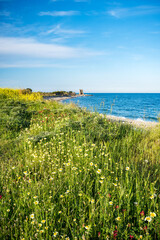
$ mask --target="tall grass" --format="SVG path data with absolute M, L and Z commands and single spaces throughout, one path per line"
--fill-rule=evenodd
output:
M 0 239 L 100 239 L 160 239 L 159 204 L 159 186 L 160 132 L 159 128 L 149 132 L 126 125 L 109 121 L 98 114 L 92 114 L 72 105 L 64 105 L 53 102 L 26 102 L 24 118 L 28 120 L 28 125 L 22 124 L 20 128 L 11 128 L 12 135 L 6 131 L 3 138 L 3 153 L 1 157 L 0 190 L 1 225 Z M 8 116 L 12 115 L 11 109 L 6 107 Z M 2 125 L 6 130 L 5 118 Z M 7 141 L 11 144 L 8 150 Z M 10 101 L 6 96 L 5 102 Z

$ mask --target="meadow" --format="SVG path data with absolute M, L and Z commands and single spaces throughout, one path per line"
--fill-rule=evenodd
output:
M 42 240 L 61 239 L 69 240 L 76 239 L 88 240 L 105 239 L 143 239 L 147 240 L 160 239 L 160 218 L 159 214 L 160 184 L 160 126 L 149 130 L 138 128 L 122 123 L 110 121 L 97 113 L 92 113 L 73 104 L 64 104 L 52 101 L 44 101 L 38 93 L 22 94 L 19 90 L 7 89 L 0 89 L 0 210 L 0 239 L 29 240 L 38 239 Z

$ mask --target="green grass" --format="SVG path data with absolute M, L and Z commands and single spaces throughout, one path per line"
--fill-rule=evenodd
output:
M 31 101 L 14 99 L 8 96 L 4 98 L 0 97 L 1 140 L 0 145 L 0 207 L 1 211 L 0 220 L 0 239 L 26 239 L 110 239 L 160 239 L 159 197 L 160 183 L 159 179 L 160 141 L 160 131 L 158 127 L 150 131 L 136 129 L 131 126 L 109 121 L 98 114 L 94 114 L 81 109 L 73 105 L 65 105 L 55 102 Z

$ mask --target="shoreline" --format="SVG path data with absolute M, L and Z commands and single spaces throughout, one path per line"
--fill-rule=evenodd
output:
M 99 115 L 105 117 L 109 120 L 111 121 L 120 122 L 124 124 L 128 124 L 139 128 L 149 129 L 154 128 L 160 126 L 160 124 L 159 122 L 155 122 L 147 121 L 139 119 L 130 119 L 125 117 L 121 117 L 112 115 L 104 115 L 106 114 L 99 113 Z M 74 98 L 90 96 L 91 95 L 83 94 L 85 95 L 68 96 L 60 96 L 62 97 L 50 96 L 44 97 L 43 96 L 44 100 L 55 101 L 61 101 L 70 99 Z
M 156 127 L 160 126 L 160 123 L 159 122 L 155 122 L 147 121 L 139 119 L 131 119 L 123 117 L 119 117 L 111 115 L 105 115 L 105 117 L 109 120 L 119 122 L 126 124 L 127 124 L 137 127 L 142 128 L 146 128 L 144 129 L 149 128 L 147 129 Z
M 74 98 L 83 97 L 90 96 L 92 95 L 83 94 L 85 95 L 81 95 L 69 96 L 59 96 L 61 97 L 57 96 L 44 96 L 43 98 L 44 100 L 55 101 L 61 101 L 70 99 Z

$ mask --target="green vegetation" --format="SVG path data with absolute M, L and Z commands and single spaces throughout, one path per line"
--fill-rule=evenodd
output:
M 159 163 L 160 157 L 160 127 L 148 131 L 109 121 L 96 113 L 91 113 L 81 109 L 72 104 L 66 105 L 51 101 L 33 100 L 33 95 L 22 94 L 10 90 L 0 89 L 0 133 L 1 137 L 0 146 L 0 207 L 1 211 L 0 220 L 0 239 L 14 239 L 18 240 L 41 239 L 49 240 L 54 239 L 142 239 L 150 240 L 160 239 L 159 197 L 160 183 L 159 175 L 160 169 Z
M 53 92 L 38 92 L 43 96 L 55 96 L 59 97 L 66 96 L 74 96 L 77 94 L 75 92 L 69 91 L 70 92 L 64 91 L 57 91 Z

